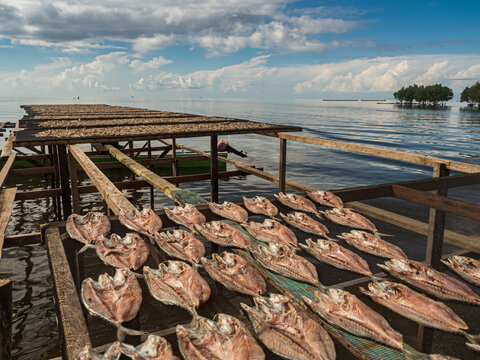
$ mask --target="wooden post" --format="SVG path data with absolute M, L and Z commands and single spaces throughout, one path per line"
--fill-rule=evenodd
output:
M 70 216 L 72 212 L 71 195 L 70 184 L 70 180 L 68 168 L 68 160 L 66 146 L 64 145 L 58 145 L 57 148 L 58 160 L 58 164 L 60 179 L 62 195 L 62 199 L 63 219 L 67 220 L 68 216 Z
M 279 183 L 279 192 L 285 192 L 286 184 L 286 173 L 287 151 L 287 140 L 285 139 L 280 139 L 280 152 Z
M 148 159 L 149 161 L 147 169 L 151 170 L 152 166 L 151 162 L 152 158 L 151 142 L 152 141 L 148 140 Z M 153 211 L 154 209 L 154 189 L 152 185 L 150 185 L 150 206 Z
M 52 145 L 49 145 L 49 154 L 51 155 L 50 160 L 51 165 L 53 166 L 54 172 L 52 175 L 51 180 L 51 188 L 57 188 L 57 176 L 58 172 L 57 163 L 56 151 L 56 147 Z M 59 201 L 58 203 L 59 197 L 57 196 L 56 195 L 53 199 L 53 205 L 54 211 L 56 215 L 57 221 L 61 220 L 59 213 L 60 209 L 59 208 Z
M 176 139 L 174 138 L 172 138 L 172 175 L 174 176 L 178 176 L 178 161 L 176 155 Z
M 68 157 L 69 171 L 70 175 L 71 187 L 72 198 L 73 208 L 73 212 L 77 214 L 80 214 L 79 198 L 77 172 L 76 163 L 74 158 L 69 152 Z
M 211 202 L 218 202 L 218 151 L 217 146 L 218 140 L 216 135 L 212 135 L 210 139 L 211 157 L 211 167 L 210 171 L 211 175 Z
M 11 345 L 12 323 L 12 283 L 10 279 L 0 279 L 0 359 L 11 360 Z
M 427 240 L 426 257 L 425 259 L 426 263 L 437 269 L 441 269 L 441 260 L 444 240 L 445 220 L 445 212 L 434 208 L 430 208 Z M 434 333 L 434 329 L 419 325 L 417 333 L 417 347 L 419 351 L 429 353 L 432 351 Z M 435 163 L 433 170 L 433 177 L 436 178 L 449 175 L 449 170 L 441 163 Z M 446 196 L 448 192 L 448 187 L 444 186 L 431 192 L 435 194 Z

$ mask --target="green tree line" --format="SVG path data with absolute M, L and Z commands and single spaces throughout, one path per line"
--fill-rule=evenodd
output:
M 472 87 L 467 87 L 462 91 L 460 99 L 461 102 L 466 102 L 470 105 L 468 106 L 473 106 L 476 104 L 479 108 L 480 106 L 480 82 L 475 82 L 477 83 L 471 86 Z
M 411 104 L 415 101 L 422 105 L 431 105 L 435 106 L 446 103 L 449 100 L 453 98 L 453 91 L 449 88 L 440 84 L 426 85 L 428 86 L 414 84 L 407 87 L 408 88 L 403 87 L 399 90 L 394 93 L 394 98 L 403 103 Z

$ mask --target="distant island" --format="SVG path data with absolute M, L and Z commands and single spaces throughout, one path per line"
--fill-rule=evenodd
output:
M 472 87 L 467 87 L 462 91 L 460 99 L 461 102 L 467 102 L 468 106 L 468 107 L 472 108 L 476 105 L 480 110 L 480 82 L 475 82 L 477 83 L 471 86 Z
M 393 94 L 394 98 L 398 100 L 402 104 L 413 104 L 415 100 L 415 102 L 420 105 L 424 106 L 428 105 L 432 106 L 445 105 L 447 101 L 452 99 L 454 94 L 452 89 L 449 88 L 440 84 L 426 85 L 428 86 L 414 84 L 407 87 L 408 88 L 403 87 L 397 91 Z

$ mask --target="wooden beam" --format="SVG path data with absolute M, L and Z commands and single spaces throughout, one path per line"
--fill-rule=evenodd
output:
M 68 162 L 70 178 L 71 188 L 72 202 L 73 212 L 77 214 L 80 214 L 80 207 L 79 203 L 80 201 L 78 187 L 77 169 L 75 159 L 71 153 L 69 151 L 68 156 Z
M 74 360 L 80 352 L 86 346 L 91 346 L 86 323 L 84 317 L 82 307 L 72 276 L 58 227 L 47 227 L 46 232 L 47 253 L 53 281 L 56 311 L 58 321 L 60 342 L 64 359 Z
M 194 202 L 203 204 L 206 201 L 197 195 L 187 190 L 180 189 L 176 186 L 143 166 L 120 151 L 112 146 L 106 145 L 106 149 L 118 160 L 130 169 L 134 173 L 141 177 L 150 184 L 162 192 L 167 196 L 176 202 L 183 205 L 185 203 L 180 196 L 188 193 Z
M 11 153 L 8 158 L 6 162 L 0 171 L 0 188 L 3 186 L 9 173 L 11 172 L 11 168 L 14 162 L 16 155 L 15 153 Z
M 279 172 L 279 191 L 284 193 L 285 191 L 286 174 L 287 156 L 287 140 L 283 139 L 280 139 L 280 151 Z
M 400 199 L 406 200 L 418 204 L 423 205 L 440 210 L 475 220 L 480 221 L 480 205 L 474 204 L 440 195 L 425 192 L 398 185 L 393 185 L 394 196 Z
M 12 317 L 13 313 L 12 306 L 12 283 L 10 279 L 0 279 L 0 324 L 2 325 L 0 328 L 0 359 L 9 360 L 11 359 L 11 346 L 12 324 Z
M 71 195 L 70 180 L 68 162 L 67 150 L 65 145 L 61 144 L 57 146 L 58 162 L 61 189 L 62 193 L 62 201 L 63 219 L 66 220 L 71 215 L 72 211 Z
M 210 170 L 211 180 L 210 178 L 211 184 L 211 202 L 218 202 L 218 146 L 217 148 L 218 140 L 218 136 L 214 135 L 210 137 Z
M 5 143 L 1 153 L 0 156 L 1 157 L 8 157 L 12 153 L 13 143 L 15 137 L 12 133 L 8 138 Z
M 15 197 L 15 195 L 17 188 L 11 188 L 7 189 L 0 190 L 0 261 L 2 257 L 2 252 L 4 241 L 5 233 L 12 211 L 13 204 Z
M 122 209 L 128 213 L 135 211 L 135 208 L 115 186 L 95 165 L 77 145 L 69 145 L 68 147 L 71 154 L 82 167 L 83 169 L 92 181 L 114 213 L 118 215 Z
M 421 155 L 414 154 L 377 147 L 361 145 L 344 142 L 321 139 L 285 133 L 270 133 L 267 135 L 281 138 L 282 139 L 291 140 L 336 149 L 360 153 L 396 160 L 410 162 L 422 165 L 433 166 L 437 163 L 443 163 L 448 169 L 467 173 L 473 173 L 480 172 L 480 165 L 469 164 Z
M 173 176 L 177 176 L 179 175 L 178 170 L 178 162 L 176 154 L 176 148 L 177 150 L 176 144 L 176 140 L 174 137 L 172 140 L 171 152 L 172 150 L 172 174 Z
M 41 233 L 39 232 L 35 232 L 33 233 L 25 234 L 21 234 L 5 236 L 4 240 L 4 244 L 3 248 L 6 248 L 22 246 L 37 244 L 41 243 Z

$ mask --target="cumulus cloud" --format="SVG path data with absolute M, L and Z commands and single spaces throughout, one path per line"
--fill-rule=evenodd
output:
M 149 61 L 145 62 L 140 60 L 132 60 L 129 65 L 130 68 L 134 69 L 135 72 L 142 72 L 148 69 L 157 69 L 162 66 L 165 65 L 170 64 L 174 61 L 163 58 L 165 57 L 160 56 L 155 58 L 154 58 Z
M 101 2 L 89 0 L 58 0 L 54 2 L 38 0 L 1 0 L 0 9 L 0 37 L 22 44 L 60 47 L 71 52 L 77 52 L 114 41 L 121 41 L 131 43 L 135 51 L 146 52 L 171 45 L 191 45 L 204 46 L 211 55 L 227 54 L 246 47 L 292 51 L 322 51 L 329 46 L 319 41 L 317 37 L 321 34 L 330 33 L 345 33 L 357 27 L 360 23 L 352 19 L 341 19 L 326 7 L 312 8 L 310 14 L 287 13 L 285 9 L 293 0 L 207 0 L 203 1 L 191 0 L 144 0 L 140 2 L 121 0 L 106 0 Z

